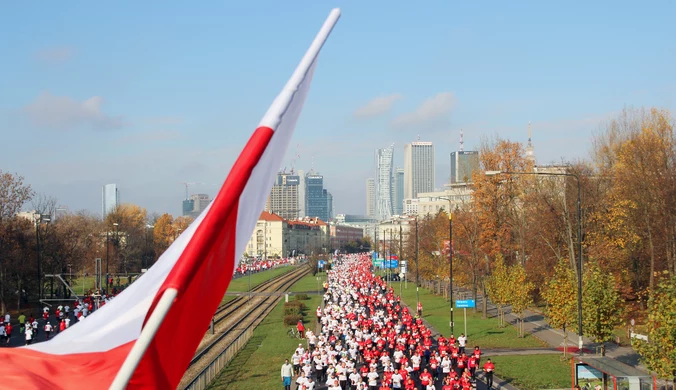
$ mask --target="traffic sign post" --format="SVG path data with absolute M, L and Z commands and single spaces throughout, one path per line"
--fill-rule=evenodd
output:
M 467 329 L 466 309 L 469 308 L 475 308 L 475 300 L 456 300 L 455 305 L 458 308 L 463 308 L 464 314 L 464 327 L 465 333 L 464 333 L 466 337 L 468 336 Z

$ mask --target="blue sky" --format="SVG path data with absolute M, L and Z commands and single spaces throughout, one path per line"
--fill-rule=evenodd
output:
M 395 164 L 403 165 L 403 145 L 418 138 L 436 143 L 438 187 L 449 179 L 449 153 L 457 148 L 460 128 L 464 129 L 466 150 L 478 147 L 482 139 L 498 137 L 525 142 L 530 120 L 538 163 L 588 158 L 592 136 L 602 122 L 627 106 L 656 106 L 676 110 L 676 23 L 676 1 L 593 1 L 551 2 L 547 1 L 479 2 L 441 1 L 296 1 L 198 2 L 43 2 L 38 8 L 22 1 L 4 4 L 0 13 L 0 128 L 2 139 L 0 170 L 22 174 L 36 191 L 52 196 L 73 210 L 86 209 L 100 213 L 102 184 L 118 183 L 122 201 L 137 203 L 152 212 L 179 214 L 185 189 L 181 182 L 202 182 L 192 190 L 214 195 L 246 140 L 294 68 L 332 7 L 339 6 L 343 15 L 321 55 L 311 91 L 288 154 L 287 165 L 298 150 L 296 169 L 314 169 L 323 174 L 338 213 L 364 213 L 365 179 L 373 174 L 373 149 L 395 144 Z

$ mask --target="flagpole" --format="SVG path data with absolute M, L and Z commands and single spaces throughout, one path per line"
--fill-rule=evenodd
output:
M 124 390 L 127 386 L 137 367 L 160 326 L 171 307 L 178 293 L 177 289 L 169 288 L 163 294 L 148 320 L 146 324 L 143 328 L 140 335 L 127 356 L 110 387 L 110 390 Z

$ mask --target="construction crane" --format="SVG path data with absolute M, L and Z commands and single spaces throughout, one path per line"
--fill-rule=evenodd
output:
M 189 186 L 192 185 L 203 185 L 206 183 L 196 182 L 181 182 L 180 184 L 186 185 L 185 186 L 185 199 L 187 200 L 189 197 Z
M 294 169 L 296 161 L 300 158 L 300 155 L 298 150 L 300 146 L 300 144 L 298 144 L 296 148 L 295 154 L 294 157 L 291 162 L 291 170 L 290 172 L 293 176 L 294 172 Z

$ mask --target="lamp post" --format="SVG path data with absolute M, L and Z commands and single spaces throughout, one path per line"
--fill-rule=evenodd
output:
M 106 286 L 108 286 L 109 276 L 109 229 L 107 229 L 106 234 Z M 115 222 L 111 225 L 115 226 L 116 234 L 117 236 L 117 228 L 119 224 Z
M 453 234 L 452 213 L 451 208 L 452 210 L 451 197 L 438 197 L 438 199 L 447 200 L 449 203 L 448 215 L 449 217 L 449 289 L 450 311 L 450 329 L 452 336 L 454 333 L 454 311 L 453 288 Z
M 419 278 L 418 255 L 419 247 L 418 224 L 418 219 L 416 214 L 415 223 L 415 253 L 416 275 L 416 297 L 417 303 L 418 305 L 420 301 L 419 298 Z
M 583 265 L 582 254 L 582 239 L 583 241 L 581 225 L 581 192 L 580 179 L 577 174 L 567 172 L 563 173 L 533 172 L 514 172 L 492 171 L 487 171 L 484 173 L 488 176 L 494 176 L 502 174 L 525 175 L 554 176 L 564 176 L 573 177 L 576 179 L 577 189 L 577 222 L 578 240 L 577 244 L 578 256 L 578 265 L 577 270 L 578 284 L 577 288 L 578 330 L 578 343 L 579 353 L 582 354 L 583 346 L 583 335 L 582 312 L 582 269 Z
M 51 217 L 40 215 L 42 214 L 37 214 L 36 219 L 36 244 L 37 266 L 38 293 L 38 300 L 41 299 L 43 292 L 42 275 L 40 246 L 39 231 L 39 227 L 41 223 L 48 223 L 51 221 Z

